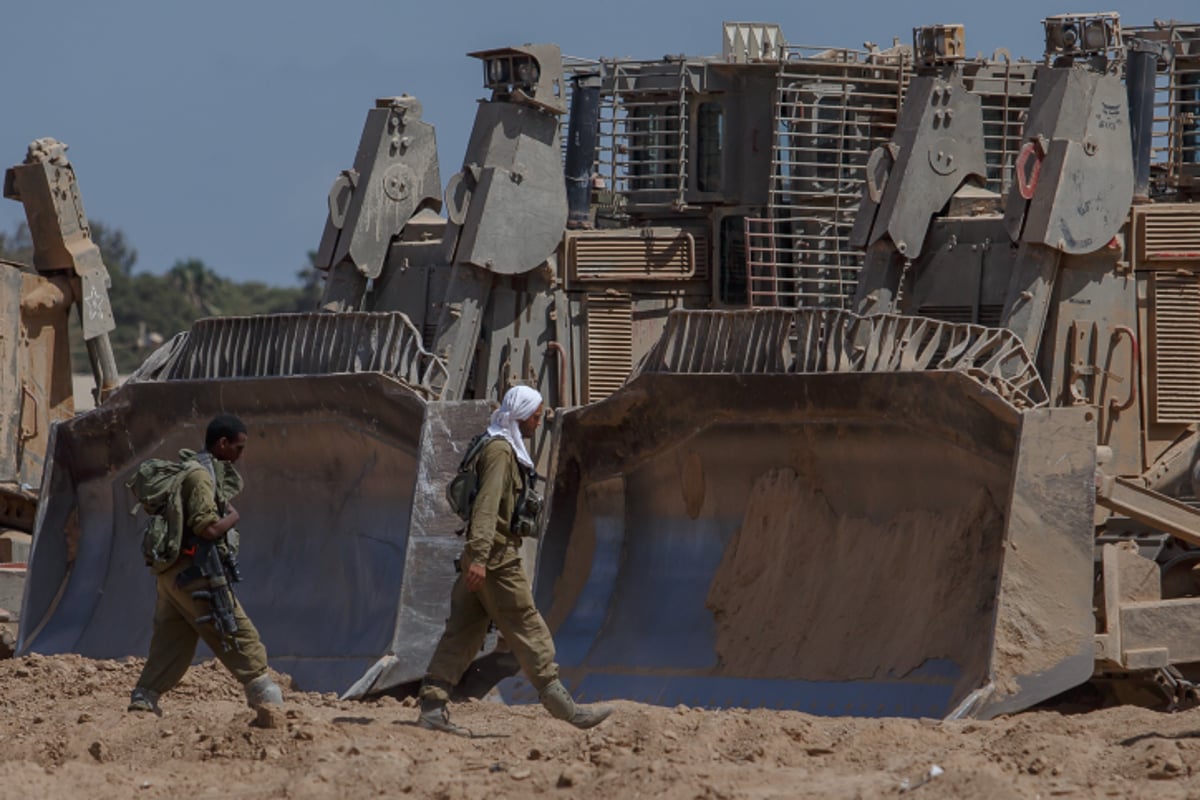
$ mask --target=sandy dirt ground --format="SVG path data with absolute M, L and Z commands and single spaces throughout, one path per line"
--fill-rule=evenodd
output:
M 261 720 L 243 704 L 239 686 L 213 661 L 192 668 L 182 684 L 162 701 L 164 716 L 126 713 L 125 704 L 141 665 L 136 659 L 120 662 L 36 656 L 0 661 L 0 797 L 177 798 L 303 798 L 418 797 L 422 798 L 635 797 L 700 798 L 1049 798 L 1055 797 L 1200 798 L 1200 710 L 1169 714 L 1129 706 L 1073 715 L 1039 710 L 988 722 L 885 719 L 827 719 L 789 712 L 665 708 L 618 702 L 615 716 L 598 728 L 584 733 L 549 718 L 539 706 L 509 707 L 481 700 L 452 706 L 454 721 L 472 728 L 477 738 L 467 739 L 417 729 L 412 699 L 341 702 L 331 695 L 288 692 L 283 711 Z M 921 783 L 936 764 L 941 774 Z

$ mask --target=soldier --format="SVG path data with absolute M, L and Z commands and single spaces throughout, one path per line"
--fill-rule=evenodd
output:
M 234 597 L 233 616 L 237 628 L 224 637 L 212 622 L 216 609 L 209 601 L 195 598 L 192 593 L 210 588 L 192 560 L 202 540 L 214 542 L 227 536 L 241 517 L 230 501 L 241 490 L 243 481 L 233 466 L 244 450 L 247 438 L 244 422 L 231 415 L 219 415 L 208 424 L 203 452 L 180 450 L 182 463 L 195 462 L 205 468 L 188 469 L 181 482 L 182 523 L 180 556 L 157 577 L 157 597 L 149 655 L 130 700 L 128 710 L 159 712 L 158 697 L 178 684 L 193 659 L 198 639 L 202 638 L 236 679 L 243 684 L 248 704 L 253 708 L 266 704 L 282 704 L 282 693 L 268 673 L 267 655 L 257 630 Z
M 534 604 L 531 589 L 520 560 L 522 502 L 531 495 L 535 469 L 522 439 L 533 436 L 543 415 L 543 397 L 534 389 L 518 385 L 505 394 L 502 405 L 493 415 L 486 435 L 490 438 L 479 453 L 474 468 L 478 477 L 478 491 L 472 505 L 460 573 L 452 589 L 450 616 L 420 688 L 420 727 L 469 736 L 469 731 L 450 722 L 446 706 L 451 688 L 460 680 L 484 641 L 490 621 L 494 622 L 552 716 L 584 729 L 600 724 L 613 710 L 607 706 L 579 707 L 558 678 L 554 644 L 547 626 Z

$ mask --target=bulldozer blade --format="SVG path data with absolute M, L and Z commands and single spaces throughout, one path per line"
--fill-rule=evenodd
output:
M 126 384 L 101 408 L 55 427 L 46 471 L 19 633 L 20 652 L 78 653 L 98 659 L 147 654 L 155 602 L 154 575 L 143 565 L 139 538 L 145 514 L 130 515 L 136 501 L 124 483 L 143 458 L 175 458 L 180 447 L 200 448 L 208 419 L 219 413 L 235 413 L 249 428 L 249 444 L 238 466 L 248 486 L 235 502 L 241 514 L 241 570 L 246 577 L 234 589 L 263 638 L 272 666 L 291 675 L 299 689 L 341 692 L 420 678 L 444 625 L 460 540 L 441 493 L 447 476 L 456 469 L 462 444 L 486 424 L 489 408 L 485 402 L 427 402 L 401 382 L 380 373 L 166 381 Z
M 640 374 L 607 400 L 562 415 L 549 519 L 539 557 L 535 594 L 556 639 L 563 679 L 581 700 L 626 699 L 664 705 L 772 707 L 825 715 L 986 716 L 1023 708 L 1087 680 L 1093 670 L 1092 579 L 1095 427 L 1085 409 L 1016 408 L 960 370 L 838 374 Z M 510 701 L 532 701 L 529 686 L 515 680 L 502 685 Z

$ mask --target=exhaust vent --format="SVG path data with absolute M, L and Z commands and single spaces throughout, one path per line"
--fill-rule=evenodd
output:
M 1136 239 L 1133 249 L 1136 267 L 1146 267 L 1158 262 L 1172 261 L 1200 262 L 1200 209 L 1186 205 L 1174 205 L 1155 208 L 1135 209 L 1134 228 Z
M 1200 419 L 1200 276 L 1193 274 L 1182 275 L 1154 272 L 1154 298 L 1152 328 L 1155 356 L 1150 374 L 1152 415 L 1156 423 L 1193 423 Z
M 567 241 L 568 278 L 573 281 L 679 280 L 704 279 L 708 272 L 708 247 L 706 238 L 677 228 L 645 228 L 632 234 L 626 231 L 613 232 L 593 231 L 572 236 Z
M 627 293 L 588 294 L 586 298 L 586 317 L 585 340 L 586 344 L 585 385 L 586 402 L 591 403 L 604 399 L 622 386 L 632 370 L 632 297 Z

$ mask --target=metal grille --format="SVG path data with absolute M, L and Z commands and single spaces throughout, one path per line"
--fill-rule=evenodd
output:
M 1169 69 L 1157 74 L 1152 151 L 1152 160 L 1156 166 L 1155 192 L 1164 193 L 1200 190 L 1200 24 L 1166 22 L 1150 27 L 1125 28 L 1126 35 L 1169 44 L 1173 53 Z
M 592 231 L 567 235 L 566 259 L 570 278 L 581 281 L 628 280 L 673 280 L 706 278 L 708 273 L 708 245 L 706 237 L 672 228 L 646 228 L 635 231 Z
M 864 257 L 847 242 L 859 204 L 865 164 L 872 150 L 891 139 L 910 72 L 910 59 L 904 50 L 879 53 L 789 46 L 778 69 L 771 181 L 767 216 L 745 220 L 750 305 L 760 307 L 806 305 L 844 307 L 852 294 Z
M 933 370 L 961 372 L 992 391 L 1018 410 L 1047 405 L 1047 390 L 1021 341 L 1012 331 L 889 314 L 862 317 L 843 310 L 805 308 L 738 311 L 672 311 L 664 334 L 639 367 L 639 373 L 748 374 L 859 372 L 907 372 Z
M 864 260 L 862 252 L 850 247 L 847 242 L 861 199 L 864 168 L 871 150 L 891 139 L 911 74 L 908 56 L 902 52 L 863 54 L 850 51 L 827 51 L 818 57 L 788 61 L 781 65 L 778 81 L 772 188 L 767 218 L 747 219 L 746 228 L 750 274 L 750 304 L 755 307 L 848 307 Z M 1036 66 L 1007 59 L 969 61 L 962 66 L 966 87 L 981 97 L 988 189 L 1004 194 L 1012 183 L 1012 164 L 1020 148 Z M 838 71 L 818 61 L 831 58 Z
M 629 208 L 679 208 L 684 206 L 690 160 L 688 150 L 688 91 L 690 68 L 686 59 L 661 62 L 606 61 L 598 125 L 597 174 L 602 183 L 601 210 L 603 214 L 620 216 Z
M 970 91 L 980 96 L 983 116 L 985 161 L 987 166 L 987 189 L 1006 195 L 1012 184 L 1015 159 L 1021 148 L 1025 121 L 1031 102 L 1036 65 L 1028 62 L 1013 62 L 1007 58 L 997 60 L 965 62 L 963 69 L 964 83 Z
M 1174 275 L 1156 272 L 1154 276 L 1154 308 L 1153 331 L 1155 339 L 1155 362 L 1153 366 L 1152 405 L 1155 421 L 1161 423 L 1193 423 L 1200 420 L 1200 275 Z
M 1144 212 L 1136 215 L 1140 223 L 1138 256 L 1140 261 L 1168 260 L 1177 261 L 1189 261 L 1200 260 L 1200 209 L 1176 206 L 1158 207 L 1148 207 Z
M 406 316 L 397 312 L 359 312 L 334 314 L 314 312 L 307 313 L 199 319 L 190 332 L 172 342 L 166 362 L 156 362 L 152 375 L 141 371 L 133 377 L 139 380 L 199 380 L 246 377 L 278 377 L 342 373 L 381 372 L 401 380 L 420 393 L 432 397 L 434 387 L 445 383 L 446 365 L 422 347 L 419 333 Z
M 596 293 L 586 295 L 586 321 L 585 336 L 587 357 L 585 397 L 588 403 L 600 401 L 622 386 L 632 370 L 632 298 L 628 293 L 607 292 L 603 294 Z

